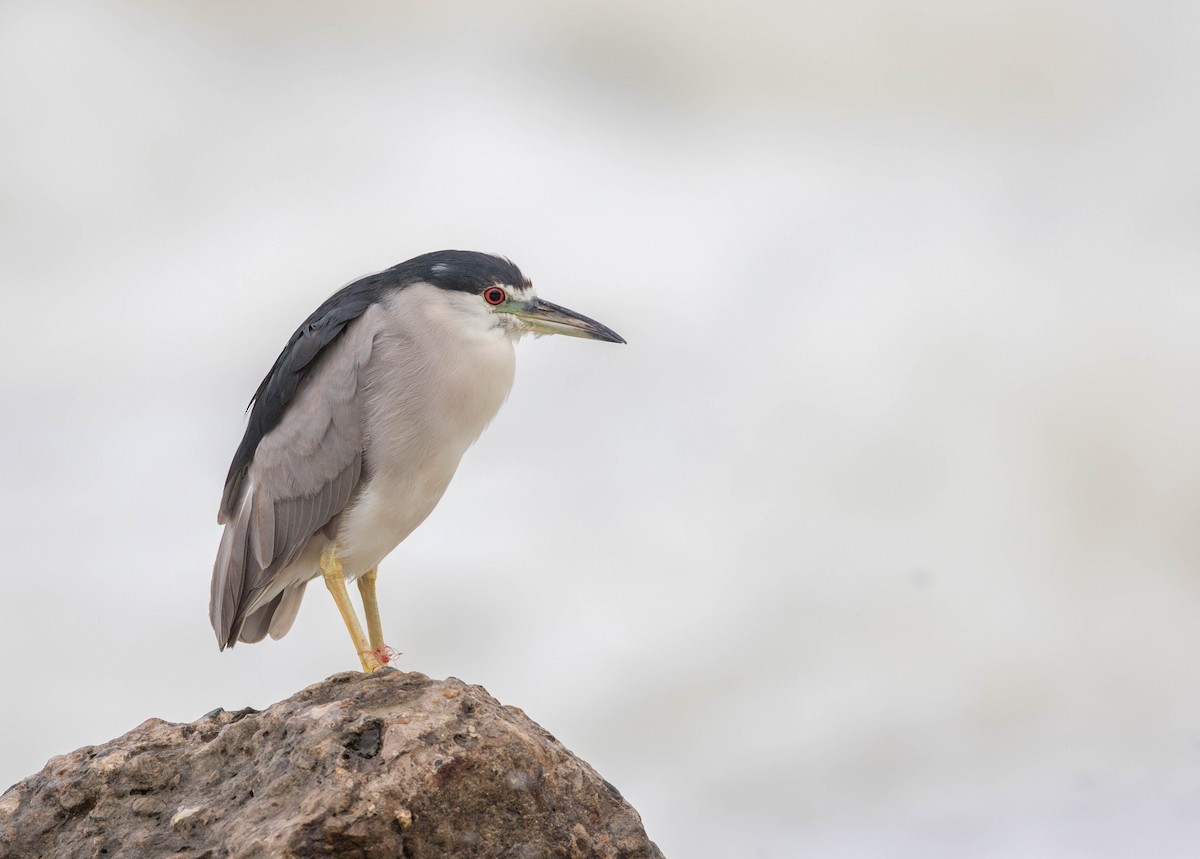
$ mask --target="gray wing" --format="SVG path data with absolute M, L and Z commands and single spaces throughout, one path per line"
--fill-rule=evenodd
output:
M 314 536 L 334 523 L 351 499 L 362 475 L 364 449 L 362 379 L 376 329 L 371 307 L 358 317 L 342 324 L 335 336 L 321 346 L 319 356 L 306 358 L 305 369 L 275 426 L 261 436 L 244 467 L 226 490 L 221 514 L 225 527 L 213 572 L 209 616 L 222 649 L 237 642 L 261 639 L 269 627 L 274 635 L 280 625 L 270 625 L 272 610 L 259 615 L 243 630 L 248 615 L 289 601 L 278 597 L 289 582 L 279 582 L 279 574 L 298 559 Z M 295 590 L 290 609 L 293 617 L 302 588 Z M 275 373 L 288 355 L 287 349 L 271 373 Z

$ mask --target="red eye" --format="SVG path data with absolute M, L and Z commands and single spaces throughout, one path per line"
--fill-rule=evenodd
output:
M 506 294 L 504 290 L 499 287 L 493 286 L 484 290 L 483 295 L 486 302 L 492 305 L 498 305 L 504 302 L 506 298 Z

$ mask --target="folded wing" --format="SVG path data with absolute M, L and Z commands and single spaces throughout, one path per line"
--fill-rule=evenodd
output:
M 214 566 L 210 599 L 210 619 L 222 649 L 239 641 L 259 641 L 268 631 L 277 638 L 291 626 L 307 576 L 280 575 L 299 559 L 314 536 L 333 538 L 338 518 L 350 501 L 362 478 L 364 445 L 361 387 L 364 367 L 373 344 L 373 296 L 351 295 L 352 286 L 330 299 L 297 330 L 256 393 L 246 434 L 231 466 L 218 518 L 225 528 Z

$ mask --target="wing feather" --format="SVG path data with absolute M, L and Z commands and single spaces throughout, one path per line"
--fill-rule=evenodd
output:
M 264 569 L 269 566 L 274 557 L 274 547 L 276 543 L 275 526 L 275 512 L 273 504 L 265 503 L 260 496 L 252 500 L 254 507 L 252 519 L 251 542 L 255 560 L 259 567 Z
M 323 362 L 331 345 L 341 340 L 344 330 L 376 304 L 387 290 L 403 286 L 405 281 L 391 270 L 353 282 L 329 298 L 295 331 L 254 394 L 246 431 L 230 465 L 218 515 L 218 524 L 226 524 L 236 513 L 248 473 L 262 442 L 284 422 L 284 418 L 296 408 L 302 390 L 313 374 L 316 366 Z M 364 345 L 369 352 L 369 342 Z M 315 440 L 309 451 L 315 448 Z
M 279 574 L 299 559 L 312 539 L 347 507 L 360 480 L 365 440 L 358 384 L 373 341 L 375 316 L 369 307 L 357 318 L 343 322 L 338 335 L 328 340 L 317 355 L 298 353 L 306 368 L 278 422 L 259 439 L 250 460 L 240 472 L 233 468 L 221 512 L 226 525 L 214 570 L 209 616 L 223 648 L 240 640 L 259 640 L 271 630 L 285 632 L 292 622 L 281 615 L 277 625 L 272 616 L 286 607 L 293 620 L 303 588 L 280 600 L 278 596 L 290 582 L 279 580 Z M 234 481 L 241 486 L 232 497 L 228 494 Z M 270 389 L 270 376 L 259 392 Z
M 246 548 L 249 504 L 243 503 L 237 516 L 226 525 L 218 551 L 210 593 L 210 618 L 219 638 L 222 630 L 227 637 L 234 624 L 238 609 L 239 596 L 244 588 L 246 567 L 250 561 Z M 223 649 L 226 641 L 221 641 Z

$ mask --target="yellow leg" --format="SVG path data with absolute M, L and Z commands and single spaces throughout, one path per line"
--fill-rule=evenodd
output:
M 347 629 L 353 641 L 364 671 L 370 673 L 382 666 L 365 635 L 349 598 L 341 562 L 337 555 L 336 544 L 322 552 L 320 563 L 325 583 L 339 609 Z
M 372 568 L 360 577 L 357 582 L 363 604 L 371 648 L 375 651 L 380 651 L 385 647 L 376 591 L 377 569 Z

